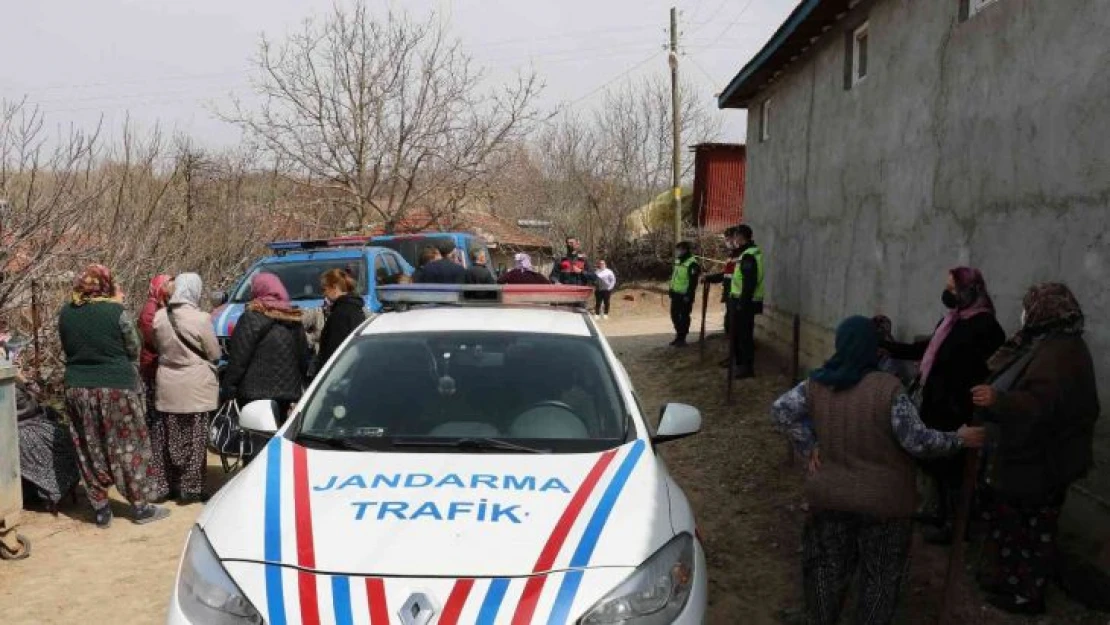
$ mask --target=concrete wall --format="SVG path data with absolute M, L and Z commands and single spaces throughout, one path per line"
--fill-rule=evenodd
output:
M 750 104 L 746 214 L 768 258 L 767 294 L 774 311 L 760 322 L 766 336 L 790 337 L 790 316 L 799 312 L 803 319 L 803 362 L 814 364 L 831 352 L 830 332 L 840 318 L 853 313 L 890 315 L 900 338 L 930 332 L 943 312 L 940 299 L 947 268 L 966 263 L 983 269 L 1006 329 L 1016 329 L 1023 292 L 1033 282 L 1064 279 L 1076 292 L 1088 315 L 1088 340 L 1096 357 L 1104 403 L 1110 403 L 1110 106 L 1110 2 L 1085 0 L 1000 0 L 961 23 L 958 0 L 872 0 L 861 3 Z M 845 33 L 869 20 L 869 76 L 860 84 L 845 90 Z M 1103 418 L 1096 445 L 1102 466 L 1085 487 L 1110 501 L 1110 419 Z M 765 96 L 773 97 L 769 141 L 758 142 L 759 104 Z

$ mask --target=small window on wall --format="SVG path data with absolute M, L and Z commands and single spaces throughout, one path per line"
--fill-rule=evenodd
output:
M 869 23 L 865 23 L 853 31 L 851 42 L 851 83 L 853 86 L 864 80 L 868 74 Z
M 998 0 L 968 0 L 968 12 L 969 16 L 972 16 L 979 12 L 989 5 L 997 1 Z
M 763 142 L 770 140 L 770 133 L 769 128 L 770 122 L 771 98 L 767 98 L 762 103 L 760 107 L 759 128 L 759 133 L 760 141 Z

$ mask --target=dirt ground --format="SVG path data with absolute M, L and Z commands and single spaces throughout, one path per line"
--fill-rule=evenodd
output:
M 615 293 L 611 318 L 600 322 L 633 379 L 647 411 L 654 413 L 666 401 L 681 401 L 700 407 L 704 416 L 702 434 L 666 445 L 663 452 L 670 468 L 693 503 L 706 546 L 710 573 L 709 625 L 778 623 L 782 613 L 797 610 L 800 603 L 800 532 L 805 515 L 800 465 L 791 464 L 785 440 L 769 426 L 768 404 L 790 384 L 760 352 L 760 377 L 735 384 L 733 404 L 724 401 L 725 375 L 716 363 L 725 355 L 719 306 L 711 307 L 707 325 L 710 332 L 704 355 L 696 344 L 681 350 L 666 347 L 670 331 L 665 298 L 652 292 Z M 33 556 L 21 562 L 0 562 L 0 623 L 162 623 L 184 539 L 200 508 L 174 506 L 169 520 L 141 527 L 128 522 L 126 506 L 117 502 L 117 520 L 107 532 L 95 528 L 84 502 L 67 506 L 58 519 L 37 511 L 24 512 L 20 531 L 33 541 Z M 944 550 L 918 544 L 914 550 L 912 576 L 900 622 L 910 625 L 935 623 L 946 561 Z M 1055 590 L 1050 597 L 1050 615 L 1037 620 L 1009 617 L 989 608 L 969 589 L 961 602 L 958 622 L 989 625 L 1070 623 L 1108 625 L 1110 616 L 1086 611 Z M 224 475 L 214 457 L 209 465 L 210 484 L 219 485 Z M 696 312 L 694 338 L 701 318 Z

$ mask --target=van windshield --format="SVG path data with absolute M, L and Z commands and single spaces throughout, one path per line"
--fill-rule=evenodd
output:
M 235 303 L 244 303 L 250 301 L 252 297 L 250 283 L 252 278 L 259 273 L 265 272 L 274 274 L 280 279 L 293 301 L 315 300 L 322 299 L 321 278 L 324 273 L 335 268 L 344 269 L 354 277 L 361 293 L 366 293 L 366 268 L 365 258 L 342 258 L 296 262 L 271 262 L 258 265 L 241 283 L 231 299 Z
M 426 236 L 411 236 L 382 240 L 374 240 L 373 245 L 389 248 L 401 254 L 412 267 L 416 268 L 420 267 L 420 257 L 423 250 L 427 247 L 437 247 L 440 242 L 445 241 L 455 242 L 454 236 L 446 235 L 428 235 Z M 463 259 L 464 263 L 469 259 Z

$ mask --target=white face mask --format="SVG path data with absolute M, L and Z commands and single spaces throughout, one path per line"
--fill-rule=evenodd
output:
M 1026 324 L 1026 312 L 1024 308 L 1023 308 L 1021 312 L 1020 320 L 1021 322 L 1021 326 L 1024 328 Z

